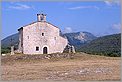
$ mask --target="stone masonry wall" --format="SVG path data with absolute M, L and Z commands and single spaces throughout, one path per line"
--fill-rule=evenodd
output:
M 43 54 L 43 48 L 46 47 L 47 47 L 48 54 L 52 53 L 56 53 L 58 52 L 62 53 L 68 42 L 67 39 L 64 38 L 59 35 L 60 30 L 58 30 L 60 29 L 46 22 L 36 22 L 36 23 L 23 27 L 23 53 L 26 54 Z M 39 47 L 39 51 L 36 51 L 36 47 Z M 42 33 L 44 33 L 44 36 L 42 36 Z

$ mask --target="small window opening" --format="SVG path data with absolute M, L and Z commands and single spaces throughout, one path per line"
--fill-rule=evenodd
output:
M 44 36 L 44 33 L 42 33 L 42 36 Z
M 39 47 L 36 47 L 36 51 L 39 51 Z
M 29 40 L 29 35 L 28 38 Z
M 56 40 L 56 37 L 53 38 Z
M 42 16 L 41 19 L 42 20 L 43 20 Z

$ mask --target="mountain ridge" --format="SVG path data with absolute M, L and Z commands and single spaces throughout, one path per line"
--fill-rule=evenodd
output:
M 93 40 L 94 39 L 98 38 L 92 34 L 93 33 L 82 31 L 84 32 L 77 32 L 69 33 L 65 33 L 64 36 L 67 37 L 68 40 L 70 45 L 77 46 L 77 45 L 81 45 L 85 43 L 87 43 Z

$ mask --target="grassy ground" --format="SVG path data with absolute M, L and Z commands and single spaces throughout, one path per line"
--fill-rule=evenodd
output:
M 61 57 L 44 58 L 40 55 L 37 55 L 31 56 L 19 54 L 20 55 L 6 56 L 2 57 L 2 80 L 120 80 L 120 66 L 121 58 L 119 57 L 110 57 L 100 56 L 90 55 L 82 53 L 76 53 L 78 54 L 73 54 L 75 55 L 71 58 L 69 57 L 65 58 Z

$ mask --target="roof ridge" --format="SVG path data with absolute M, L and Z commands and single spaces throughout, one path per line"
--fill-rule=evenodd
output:
M 58 27 L 49 22 L 43 21 L 35 21 L 33 22 L 23 26 L 22 27 L 18 29 L 18 31 L 24 27 L 35 23 L 40 22 L 45 22 L 52 25 L 57 28 L 58 28 Z

